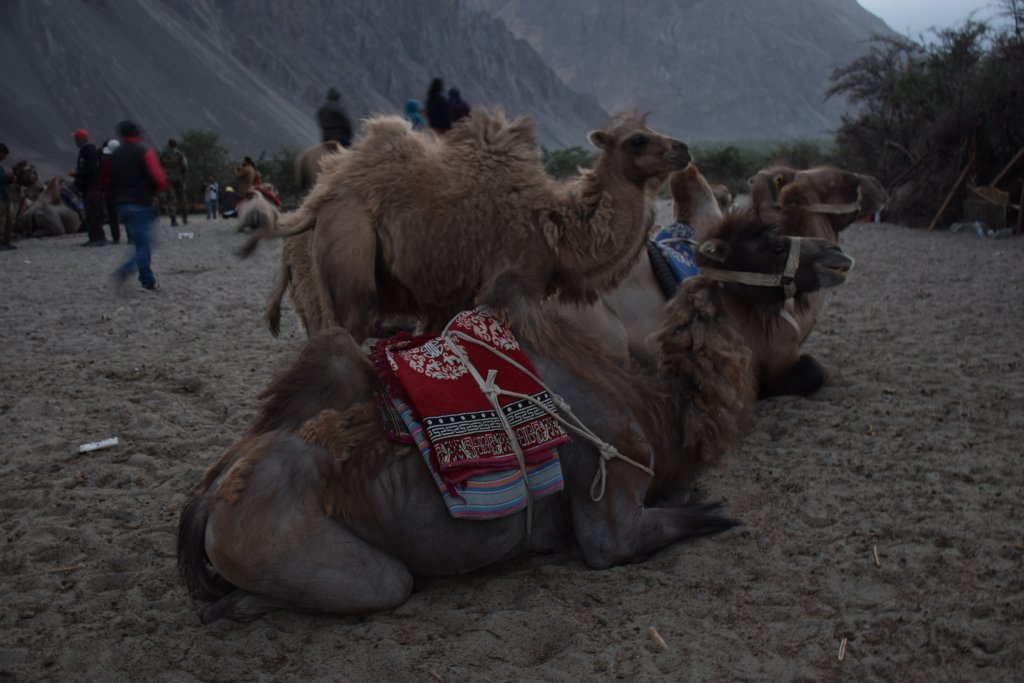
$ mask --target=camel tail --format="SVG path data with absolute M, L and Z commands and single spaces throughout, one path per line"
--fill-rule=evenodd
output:
M 239 250 L 238 253 L 241 258 L 246 258 L 252 255 L 262 239 L 269 238 L 279 238 L 295 236 L 311 229 L 315 226 L 317 215 L 315 211 L 307 210 L 304 204 L 294 211 L 282 217 L 279 223 L 280 228 L 272 227 L 256 230 Z
M 209 511 L 208 499 L 201 493 L 195 493 L 184 506 L 179 522 L 177 554 L 179 574 L 193 596 L 206 600 L 217 600 L 234 590 L 234 586 L 211 570 L 205 550 L 205 537 Z
M 280 333 L 280 323 L 282 303 L 285 294 L 288 288 L 290 280 L 290 266 L 284 263 L 278 277 L 273 290 L 268 301 L 263 317 L 268 326 L 269 330 L 274 337 L 278 337 Z

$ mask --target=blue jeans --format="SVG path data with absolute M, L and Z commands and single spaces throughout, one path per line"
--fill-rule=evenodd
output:
M 151 287 L 156 281 L 150 266 L 152 243 L 152 231 L 156 221 L 156 213 L 152 205 L 143 205 L 118 203 L 118 212 L 122 221 L 125 225 L 128 236 L 132 239 L 134 246 L 134 253 L 114 272 L 119 281 L 125 281 L 137 269 L 139 282 L 145 287 Z
M 217 199 L 208 199 L 206 202 L 206 216 L 207 220 L 215 219 L 217 215 Z

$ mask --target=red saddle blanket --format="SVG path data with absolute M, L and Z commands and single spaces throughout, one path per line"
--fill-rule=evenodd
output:
M 281 207 L 281 202 L 274 189 L 270 186 L 261 184 L 253 187 L 254 190 L 259 192 L 276 206 Z
M 522 451 L 527 467 L 551 459 L 553 447 L 570 439 L 553 414 L 554 406 L 549 393 L 517 364 L 536 376 L 535 370 L 512 334 L 499 321 L 478 311 L 466 311 L 452 319 L 442 337 L 414 336 L 405 333 L 375 342 L 371 354 L 382 381 L 393 395 L 402 398 L 413 410 L 431 443 L 435 469 L 448 485 L 463 485 L 470 476 L 500 470 L 518 469 L 519 465 L 510 437 L 489 398 L 481 391 L 479 378 L 484 381 L 492 370 L 494 386 L 518 396 L 498 395 L 498 404 Z

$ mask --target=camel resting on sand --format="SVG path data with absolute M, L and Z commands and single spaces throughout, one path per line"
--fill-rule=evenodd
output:
M 44 189 L 31 204 L 27 206 L 17 219 L 14 226 L 15 231 L 27 236 L 39 237 L 52 236 L 58 236 L 76 233 L 80 226 L 81 220 L 78 214 L 61 200 L 58 189 L 60 177 L 54 177 L 46 184 Z
M 559 447 L 565 490 L 534 501 L 529 531 L 526 510 L 492 520 L 455 519 L 449 514 L 417 450 L 386 439 L 371 393 L 372 367 L 348 332 L 339 328 L 314 336 L 295 363 L 268 389 L 258 421 L 206 471 L 183 509 L 178 528 L 178 566 L 191 592 L 212 603 L 201 611 L 204 623 L 224 617 L 248 621 L 273 608 L 352 615 L 393 608 L 409 598 L 415 576 L 454 576 L 526 553 L 561 547 L 574 539 L 586 564 L 596 568 L 637 561 L 678 540 L 724 530 L 732 524 L 715 505 L 688 502 L 688 490 L 698 469 L 718 461 L 737 442 L 737 418 L 754 397 L 744 370 L 750 359 L 741 337 L 723 325 L 723 312 L 733 305 L 775 308 L 784 296 L 780 276 L 793 264 L 794 242 L 758 224 L 750 213 L 728 219 L 698 250 L 704 273 L 687 281 L 671 301 L 658 340 L 660 360 L 657 378 L 634 372 L 627 360 L 566 321 L 563 339 L 573 344 L 573 354 L 551 353 L 561 340 L 522 346 L 548 388 L 563 399 L 598 441 L 577 436 Z M 798 290 L 809 290 L 841 284 L 852 261 L 835 245 L 823 240 L 805 240 L 796 255 L 793 283 Z M 761 284 L 718 283 L 732 271 L 764 274 Z M 523 310 L 510 309 L 513 328 Z M 538 305 L 520 298 L 522 309 Z
M 389 116 L 371 118 L 363 125 L 363 137 L 345 154 L 325 156 L 319 181 L 297 210 L 282 217 L 281 231 L 255 234 L 243 253 L 250 252 L 261 237 L 291 235 L 313 229 L 314 270 L 327 295 L 334 321 L 348 329 L 358 341 L 366 337 L 378 316 L 411 316 L 425 321 L 425 329 L 439 329 L 451 316 L 480 302 L 489 303 L 495 280 L 511 273 L 524 282 L 524 296 L 536 301 L 554 293 L 567 302 L 591 301 L 597 292 L 614 286 L 626 273 L 643 246 L 653 219 L 653 196 L 671 171 L 684 168 L 691 160 L 687 144 L 652 131 L 640 117 L 622 116 L 589 137 L 599 151 L 594 169 L 569 182 L 555 181 L 544 172 L 531 121 L 521 118 L 509 122 L 502 113 L 479 108 L 444 137 L 412 130 L 404 118 Z

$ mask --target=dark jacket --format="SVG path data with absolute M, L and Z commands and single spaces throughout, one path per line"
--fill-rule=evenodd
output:
M 456 88 L 450 88 L 448 96 L 448 102 L 451 122 L 453 124 L 463 118 L 467 117 L 471 112 L 471 106 L 464 100 L 461 97 L 460 91 Z
M 433 92 L 428 95 L 428 99 L 426 105 L 426 115 L 429 126 L 437 132 L 442 133 L 450 129 L 452 125 L 451 119 L 449 111 L 448 101 L 443 92 Z
M 138 138 L 126 137 L 121 139 L 121 144 L 111 156 L 111 184 L 118 203 L 141 205 L 145 206 L 152 205 L 157 192 L 168 189 L 169 185 L 157 156 L 151 147 L 142 143 Z
M 323 141 L 337 141 L 344 147 L 350 146 L 352 139 L 352 130 L 350 121 L 337 100 L 327 100 L 317 112 L 317 119 L 322 131 Z
M 74 180 L 75 187 L 81 194 L 95 189 L 97 181 L 99 166 L 99 154 L 95 145 L 90 142 L 79 149 L 76 168 L 76 174 Z

